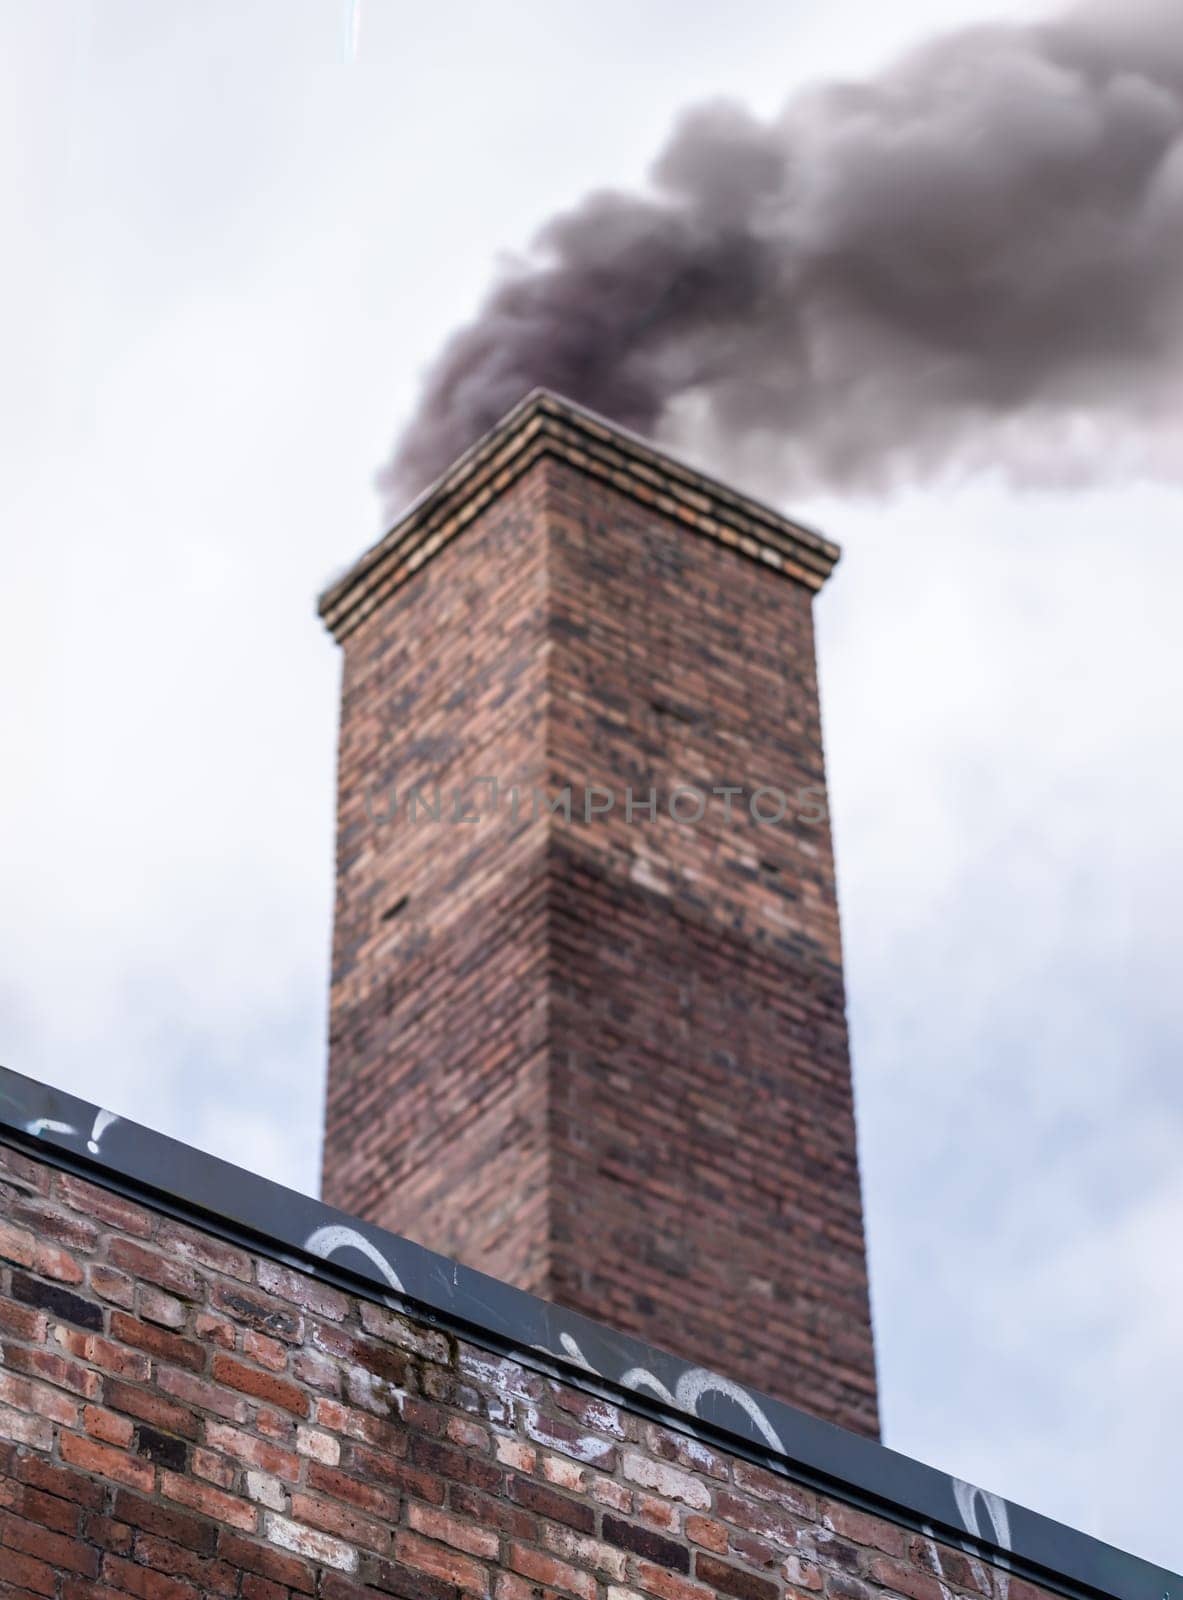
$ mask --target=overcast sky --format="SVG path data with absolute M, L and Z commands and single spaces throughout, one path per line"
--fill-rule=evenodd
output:
M 545 217 L 599 184 L 639 185 L 679 106 L 724 92 L 769 115 L 800 84 L 872 71 L 935 28 L 1038 9 L 1002 0 L 768 0 L 409 5 L 363 0 L 353 53 L 340 0 L 0 1 L 0 166 L 7 198 L 0 267 L 3 784 L 0 788 L 0 1060 L 301 1189 L 316 1191 L 331 909 L 337 652 L 314 618 L 315 593 L 378 533 L 374 473 L 412 407 L 418 376 L 448 332 L 472 314 L 498 258 L 522 250 Z M 960 485 L 788 506 L 845 545 L 845 559 L 817 606 L 886 1442 L 1164 1564 L 1183 1565 L 1177 1454 L 1183 1427 L 1183 1099 L 1176 927 L 1183 889 L 1179 610 L 1183 489 L 1163 481 L 1020 493 L 983 477 Z

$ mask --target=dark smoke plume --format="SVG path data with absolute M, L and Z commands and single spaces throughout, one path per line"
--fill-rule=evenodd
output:
M 652 170 L 653 195 L 596 192 L 540 230 L 531 259 L 495 284 L 476 322 L 451 338 L 427 376 L 420 406 L 380 481 L 395 512 L 532 387 L 542 384 L 768 492 L 887 487 L 898 482 L 995 466 L 1017 481 L 1056 481 L 1118 471 L 1175 471 L 1183 460 L 1183 0 L 1120 1 L 1084 6 L 1043 24 L 982 26 L 944 36 L 872 82 L 830 85 L 798 96 L 769 124 L 731 103 L 705 104 L 684 114 Z

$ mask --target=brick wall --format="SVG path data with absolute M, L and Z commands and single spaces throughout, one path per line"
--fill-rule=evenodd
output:
M 419 783 L 429 798 L 480 773 L 538 772 L 545 715 L 545 549 L 535 532 L 545 485 L 539 478 L 522 482 L 354 635 L 344 658 L 338 765 L 337 879 L 322 1193 L 328 1202 L 538 1293 L 548 1279 L 545 822 L 490 828 L 450 823 L 450 805 L 441 821 L 412 825 L 399 798 Z
M 693 822 L 671 821 L 667 797 L 677 784 L 825 792 L 811 606 L 817 575 L 790 575 L 673 514 L 674 488 L 723 516 L 718 487 L 686 485 L 656 456 L 638 478 L 634 445 L 602 429 L 608 477 L 587 471 L 586 442 L 539 455 L 509 484 L 469 474 L 455 502 L 470 520 L 346 632 L 340 740 L 338 865 L 324 1189 L 326 1200 L 493 1274 L 863 1433 L 877 1433 L 877 1403 L 830 830 L 811 803 L 762 828 L 721 795 Z M 474 825 L 411 822 L 405 799 L 413 783 L 444 789 L 493 774 L 505 785 L 572 786 L 576 817 L 515 815 L 506 803 Z M 621 799 L 610 815 L 580 819 L 586 784 L 611 787 Z M 626 818 L 624 788 L 660 796 L 653 821 Z
M 613 1405 L 0 1146 L 0 1599 L 195 1600 L 202 1597 L 441 1600 L 876 1600 L 1037 1600 L 1040 1592 L 981 1561 Z

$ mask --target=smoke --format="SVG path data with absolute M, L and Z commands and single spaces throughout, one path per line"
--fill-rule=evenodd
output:
M 1081 481 L 1113 473 L 1176 471 L 1183 462 L 1183 13 L 1177 0 L 1083 6 L 1042 24 L 982 26 L 942 36 L 871 82 L 831 84 L 799 95 L 770 123 L 729 102 L 705 103 L 684 113 L 651 171 L 652 193 L 594 192 L 541 228 L 528 258 L 495 283 L 475 322 L 452 336 L 427 374 L 419 407 L 379 480 L 396 512 L 529 389 L 543 384 L 635 430 L 680 446 L 714 468 L 771 492 L 871 488 L 992 468 L 1019 482 Z

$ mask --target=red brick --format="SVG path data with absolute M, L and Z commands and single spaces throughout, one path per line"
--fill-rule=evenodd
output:
M 146 1492 L 152 1489 L 155 1475 L 152 1467 L 111 1447 L 90 1439 L 63 1432 L 59 1441 L 59 1449 L 64 1460 L 84 1470 L 118 1483 Z
M 693 1543 L 702 1545 L 716 1553 L 725 1553 L 728 1547 L 728 1535 L 726 1527 L 716 1520 L 698 1515 L 688 1515 L 685 1520 L 684 1529 L 687 1538 Z
M 167 1432 L 191 1439 L 197 1438 L 197 1419 L 191 1409 L 173 1402 L 148 1389 L 128 1384 L 113 1378 L 107 1380 L 104 1386 L 104 1398 L 110 1408 L 149 1423 Z
M 197 1338 L 202 1342 L 216 1344 L 225 1349 L 234 1349 L 236 1344 L 236 1331 L 233 1324 L 226 1319 L 202 1311 L 195 1316 L 194 1331 Z
M 292 1302 L 317 1315 L 340 1321 L 347 1314 L 349 1303 L 346 1297 L 335 1289 L 315 1279 L 267 1260 L 260 1260 L 257 1264 L 258 1285 L 268 1294 Z
M 33 1269 L 42 1276 L 72 1286 L 83 1284 L 85 1277 L 84 1270 L 72 1254 L 56 1245 L 43 1240 L 38 1240 L 34 1254 Z
M 22 1481 L 45 1493 L 92 1510 L 102 1506 L 105 1497 L 103 1488 L 90 1479 L 53 1462 L 43 1461 L 35 1457 L 27 1457 L 17 1463 L 17 1472 Z
M 315 1571 L 305 1559 L 277 1550 L 272 1546 L 249 1541 L 223 1528 L 218 1535 L 218 1553 L 226 1561 L 244 1572 L 254 1574 L 300 1594 L 312 1594 L 316 1587 Z
M 5 1504 L 28 1521 L 37 1523 L 58 1533 L 70 1536 L 78 1534 L 82 1513 L 77 1505 L 42 1491 L 26 1483 L 0 1481 L 0 1504 Z
M 158 1246 L 176 1259 L 248 1282 L 252 1274 L 252 1260 L 247 1252 L 222 1240 L 175 1220 L 166 1218 L 160 1221 L 156 1234 Z
M 878 1556 L 872 1562 L 869 1569 L 869 1575 L 875 1582 L 899 1595 L 907 1596 L 911 1600 L 945 1600 L 946 1592 L 942 1583 L 930 1573 L 917 1571 L 912 1566 L 885 1556 Z
M 48 1451 L 53 1447 L 53 1423 L 0 1404 L 0 1438 L 31 1446 L 36 1449 Z
M 15 1222 L 27 1226 L 43 1240 L 51 1240 L 70 1249 L 89 1253 L 94 1251 L 101 1234 L 93 1222 L 44 1200 L 30 1200 L 13 1206 L 12 1215 Z
M 68 1427 L 76 1426 L 79 1410 L 77 1403 L 68 1396 L 44 1384 L 36 1383 L 0 1369 L 0 1402 L 19 1410 Z
M 218 1531 L 214 1526 L 186 1512 L 152 1501 L 145 1500 L 126 1491 L 119 1491 L 115 1497 L 114 1511 L 117 1518 L 133 1527 L 158 1536 L 200 1554 L 209 1555 L 214 1551 Z
M 95 1262 L 91 1265 L 89 1279 L 92 1292 L 102 1298 L 129 1310 L 134 1306 L 135 1286 L 134 1280 L 127 1275 L 103 1264 Z
M 208 1484 L 188 1479 L 172 1471 L 162 1470 L 160 1476 L 160 1492 L 166 1498 L 240 1531 L 253 1531 L 257 1523 L 257 1512 L 253 1506 Z
M 113 1337 L 172 1365 L 186 1368 L 192 1372 L 202 1372 L 206 1363 L 206 1352 L 200 1343 L 132 1317 L 121 1311 L 113 1311 L 111 1315 L 110 1329 Z
M 0 1177 L 6 1177 L 12 1187 L 44 1195 L 49 1193 L 52 1173 L 43 1163 L 9 1146 L 0 1145 Z
M 96 1334 L 89 1334 L 59 1326 L 53 1330 L 54 1341 L 73 1355 L 108 1372 L 133 1382 L 147 1382 L 151 1374 L 151 1363 L 147 1355 Z
M 193 1300 L 201 1296 L 202 1278 L 191 1266 L 130 1240 L 116 1238 L 111 1241 L 108 1250 L 108 1259 L 113 1265 L 138 1279 L 145 1280 L 183 1299 Z
M 199 1589 L 202 1596 L 234 1596 L 238 1591 L 239 1574 L 225 1561 L 213 1560 L 153 1534 L 137 1534 L 134 1543 L 135 1560 L 157 1572 L 191 1583 Z
M 243 1336 L 243 1353 L 251 1361 L 272 1371 L 281 1372 L 287 1368 L 288 1352 L 285 1346 L 277 1340 L 249 1329 Z
M 780 1600 L 780 1586 L 777 1580 L 751 1573 L 725 1562 L 700 1549 L 695 1558 L 695 1576 L 715 1589 L 720 1595 L 733 1596 L 738 1600 Z
M 642 1561 L 637 1565 L 637 1582 L 644 1592 L 658 1597 L 662 1600 L 716 1600 L 715 1592 L 665 1568 Z
M 44 1343 L 48 1324 L 48 1320 L 45 1313 L 0 1297 L 0 1334 L 29 1342 Z
M 11 1372 L 22 1374 L 88 1399 L 98 1398 L 102 1391 L 102 1376 L 79 1363 L 68 1360 L 51 1349 L 17 1347 L 9 1345 L 6 1352 L 6 1363 Z
M 378 1522 L 357 1512 L 350 1507 L 321 1497 L 297 1492 L 291 1497 L 291 1517 L 294 1522 L 335 1536 L 349 1544 L 381 1554 L 388 1550 L 390 1543 L 390 1532 L 387 1524 Z
M 298 1455 L 269 1441 L 228 1425 L 210 1421 L 205 1426 L 205 1437 L 207 1444 L 238 1462 L 295 1482 L 299 1474 L 300 1462 Z
M 224 1352 L 215 1352 L 212 1359 L 212 1375 L 215 1380 L 252 1397 L 278 1406 L 298 1416 L 305 1417 L 310 1413 L 309 1396 L 295 1383 L 252 1367 Z
M 247 1420 L 249 1409 L 247 1402 L 235 1394 L 186 1372 L 167 1367 L 157 1369 L 157 1384 L 167 1394 L 200 1411 L 207 1411 L 231 1421 L 242 1422 Z
M 187 1319 L 188 1310 L 184 1303 L 152 1285 L 140 1284 L 136 1294 L 136 1311 L 141 1319 L 175 1331 L 183 1326 Z
M 105 1223 L 123 1232 L 143 1238 L 149 1237 L 156 1227 L 157 1219 L 154 1213 L 82 1179 L 62 1173 L 56 1177 L 56 1194 L 63 1203 L 79 1212 L 88 1220 Z
M 8 1550 L 13 1550 L 45 1562 L 59 1570 L 94 1577 L 99 1571 L 99 1557 L 92 1548 L 76 1539 L 6 1513 L 0 1513 L 0 1543 Z M 0 1560 L 8 1560 L 4 1555 Z
M 819 1507 L 819 1514 L 824 1524 L 844 1539 L 858 1545 L 877 1548 L 890 1555 L 902 1556 L 904 1549 L 904 1536 L 901 1529 L 885 1521 L 837 1501 L 823 1501 Z
M 101 1407 L 88 1405 L 83 1408 L 82 1425 L 86 1433 L 101 1441 L 123 1449 L 132 1441 L 134 1430 L 128 1419 Z
M 470 1524 L 437 1508 L 421 1505 L 411 1500 L 406 1507 L 406 1518 L 410 1527 L 427 1538 L 446 1544 L 486 1561 L 495 1561 L 499 1553 L 500 1539 L 496 1532 Z
M 426 1540 L 401 1527 L 396 1534 L 396 1553 L 398 1562 L 417 1571 L 453 1584 L 470 1593 L 483 1596 L 489 1593 L 489 1576 L 486 1568 L 465 1554 Z M 594 1600 L 594 1588 L 590 1600 Z
M 192 1584 L 157 1573 L 117 1555 L 109 1553 L 104 1559 L 102 1574 L 104 1581 L 122 1593 L 143 1600 L 201 1600 L 199 1592 Z
M 7 1551 L 3 1553 L 4 1569 L 4 1581 L 18 1590 L 22 1589 L 36 1595 L 52 1596 L 56 1591 L 54 1570 L 44 1562 L 32 1556 Z
M 583 1600 L 596 1600 L 598 1584 L 594 1575 L 577 1569 L 548 1554 L 523 1545 L 512 1544 L 509 1552 L 508 1565 L 513 1571 Z
M 393 1522 L 399 1520 L 400 1496 L 370 1481 L 365 1481 L 316 1462 L 308 1462 L 306 1470 L 306 1484 L 320 1495 L 339 1500 L 386 1521 Z
M 509 1494 L 519 1504 L 550 1520 L 559 1522 L 585 1533 L 590 1533 L 594 1528 L 595 1514 L 590 1506 L 518 1474 L 512 1474 L 508 1483 Z
M 25 1229 L 18 1229 L 0 1220 L 0 1258 L 23 1267 L 30 1267 L 33 1263 L 36 1245 L 33 1235 Z

